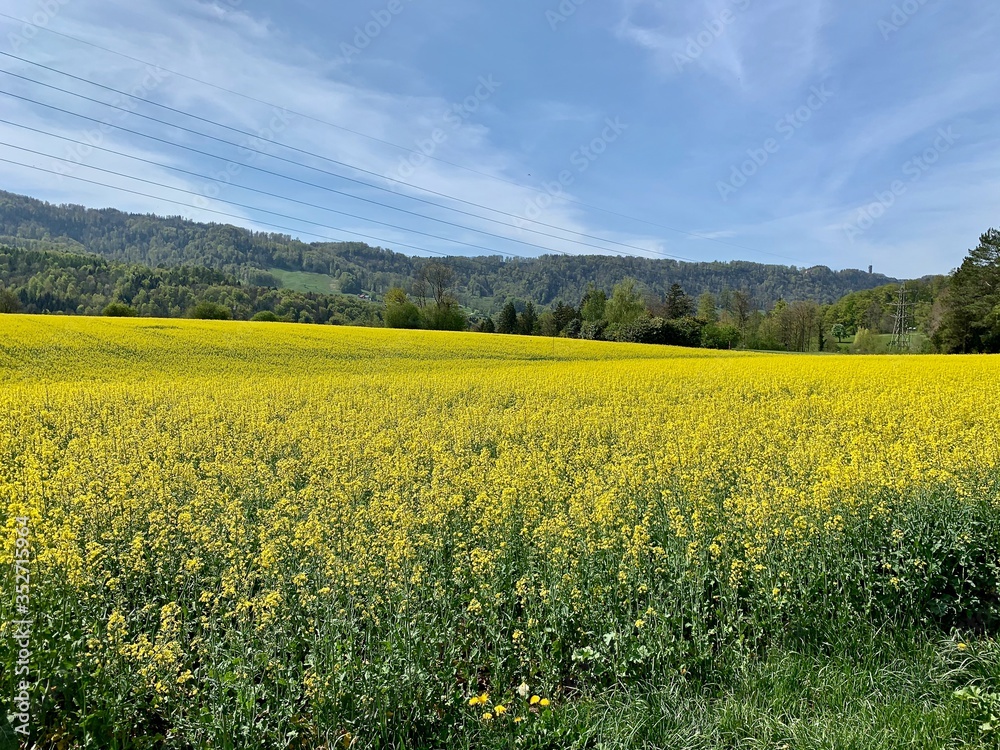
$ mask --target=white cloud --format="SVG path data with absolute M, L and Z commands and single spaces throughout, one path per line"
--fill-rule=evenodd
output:
M 369 172 L 392 176 L 434 192 L 456 196 L 518 216 L 539 193 L 484 176 L 519 179 L 529 172 L 516 155 L 492 146 L 490 131 L 470 117 L 458 126 L 446 117 L 454 104 L 438 96 L 393 94 L 331 78 L 309 52 L 283 42 L 270 23 L 236 12 L 220 13 L 218 5 L 194 2 L 177 5 L 160 0 L 143 5 L 142 26 L 107 42 L 105 28 L 81 19 L 111 17 L 124 26 L 135 22 L 126 5 L 115 0 L 80 0 L 65 13 L 73 13 L 72 33 L 191 76 L 283 106 L 314 118 L 347 124 L 353 130 L 420 150 L 433 141 L 435 130 L 446 134 L 443 142 L 433 144 L 435 157 L 475 166 L 477 174 L 429 159 L 412 173 L 399 171 L 402 160 L 412 155 L 300 116 L 283 114 L 288 126 L 274 133 L 275 109 L 171 74 L 148 94 L 153 100 L 283 142 L 336 161 L 364 166 Z M 308 202 L 519 255 L 534 255 L 546 249 L 576 254 L 599 252 L 570 241 L 541 236 L 401 198 L 413 195 L 507 224 L 510 216 L 451 201 L 264 142 L 254 144 L 266 152 L 392 189 L 394 195 L 162 127 L 133 115 L 114 116 L 112 121 L 202 150 L 466 226 L 540 246 L 500 242 L 491 237 L 371 206 L 236 167 L 237 175 L 222 181 L 220 198 L 258 206 L 303 218 L 296 226 L 318 234 L 337 234 L 308 224 L 314 221 L 414 245 L 458 253 L 477 251 L 371 224 L 300 206 L 251 195 L 223 183 L 228 181 L 260 187 Z M 83 183 L 57 184 L 52 178 L 0 164 L 0 178 L 28 193 L 80 203 L 162 213 L 181 213 L 201 220 L 223 221 L 227 219 Z M 59 41 L 35 46 L 30 57 L 128 91 L 146 76 L 145 65 Z M 133 153 L 142 148 L 154 159 L 212 175 L 226 171 L 225 160 L 210 160 L 111 130 L 103 139 L 104 146 Z M 662 243 L 653 238 L 604 232 L 588 223 L 582 210 L 557 201 L 538 219 L 546 223 L 660 252 Z M 211 196 L 216 194 L 211 184 L 94 151 L 85 163 L 133 174 Z M 243 145 L 252 142 L 244 136 L 154 108 L 142 107 L 141 112 Z M 56 129 L 48 115 L 23 106 L 17 116 L 44 129 Z M 189 203 L 196 199 L 146 185 L 130 185 L 133 189 Z M 587 114 L 580 108 L 552 106 L 546 116 L 578 118 Z M 66 108 L 108 118 L 108 110 L 70 100 Z M 79 135 L 88 127 L 60 117 L 59 133 Z M 211 201 L 204 205 L 251 219 L 252 212 Z M 79 167 L 74 173 L 119 187 L 131 184 L 123 179 L 88 175 Z M 567 233 L 528 223 L 524 227 L 567 238 Z M 256 221 L 289 225 L 290 221 L 259 214 Z M 184 39 L 182 54 L 178 54 L 176 39 Z M 262 47 L 259 41 L 268 34 L 272 42 Z M 471 97 L 479 84 L 472 78 Z

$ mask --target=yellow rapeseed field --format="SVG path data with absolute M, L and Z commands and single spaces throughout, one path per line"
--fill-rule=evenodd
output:
M 847 614 L 877 620 L 972 617 L 960 586 L 940 585 L 956 549 L 975 561 L 987 542 L 978 523 L 1000 508 L 1000 360 L 992 358 L 802 356 L 713 352 L 549 339 L 250 323 L 0 316 L 0 559 L 13 563 L 18 518 L 28 518 L 32 553 L 31 599 L 37 725 L 48 738 L 162 736 L 182 746 L 224 746 L 219 737 L 242 737 L 236 747 L 367 743 L 435 735 L 463 722 L 486 731 L 523 731 L 588 691 L 651 675 L 703 672 L 761 642 Z M 3 641 L 9 650 L 12 596 L 4 596 Z

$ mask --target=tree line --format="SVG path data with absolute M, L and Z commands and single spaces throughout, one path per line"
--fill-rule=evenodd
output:
M 723 349 L 736 348 L 801 352 L 839 352 L 875 353 L 886 350 L 886 336 L 894 331 L 901 284 L 893 283 L 847 294 L 830 305 L 811 300 L 778 301 L 768 306 L 746 289 L 724 289 L 718 295 L 708 291 L 692 297 L 675 281 L 663 295 L 629 277 L 615 284 L 609 293 L 591 281 L 575 304 L 561 300 L 547 307 L 524 299 L 508 299 L 494 315 L 481 315 L 464 311 L 452 291 L 457 275 L 447 263 L 434 261 L 424 265 L 408 290 L 400 285 L 386 294 L 384 319 L 387 326 L 399 328 L 464 329 L 487 333 L 547 336 Z M 904 295 L 908 313 L 904 322 L 909 331 L 922 334 L 917 351 L 955 353 L 1000 352 L 1000 232 L 991 229 L 952 276 L 932 276 L 905 284 Z
M 181 266 L 154 268 L 109 261 L 93 256 L 51 251 L 29 250 L 0 246 L 0 312 L 11 312 L 161 317 L 187 317 L 279 320 L 290 322 L 353 325 L 383 325 L 379 306 L 350 296 L 307 293 L 249 285 L 217 270 L 195 266 Z

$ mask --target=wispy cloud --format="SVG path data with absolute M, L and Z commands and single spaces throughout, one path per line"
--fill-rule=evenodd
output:
M 658 72 L 667 77 L 685 72 L 687 68 L 697 68 L 733 87 L 758 92 L 769 88 L 795 85 L 816 72 L 823 60 L 820 33 L 826 18 L 825 0 L 701 0 L 681 4 L 650 0 L 622 0 L 622 17 L 615 31 L 619 39 L 636 45 L 648 52 Z

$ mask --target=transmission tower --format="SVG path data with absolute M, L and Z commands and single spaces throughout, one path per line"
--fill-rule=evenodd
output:
M 913 330 L 912 323 L 911 308 L 915 305 L 909 301 L 905 283 L 900 288 L 899 296 L 896 306 L 894 317 L 894 328 L 891 340 L 888 347 L 890 351 L 911 352 L 911 334 Z

